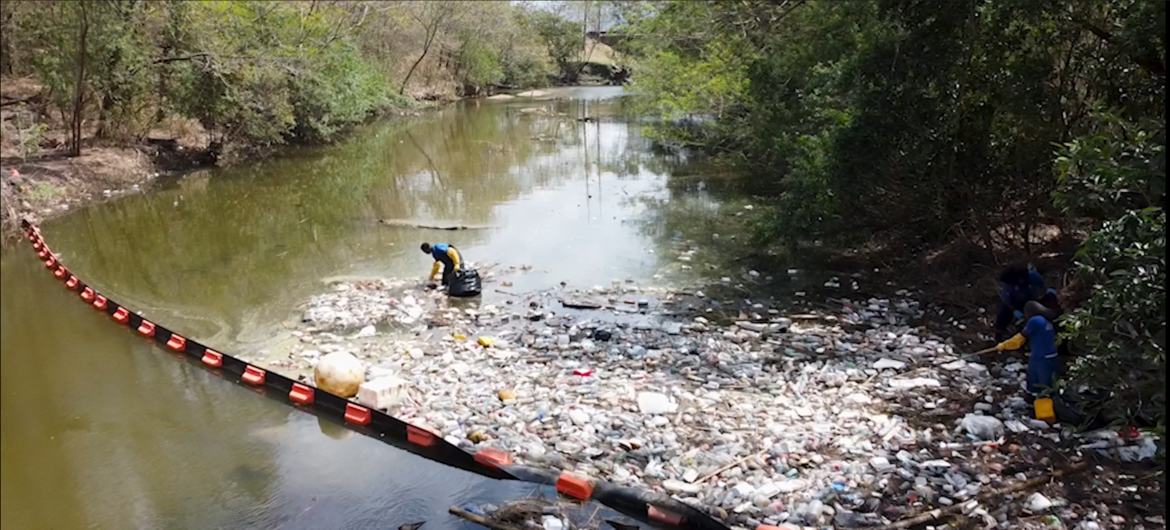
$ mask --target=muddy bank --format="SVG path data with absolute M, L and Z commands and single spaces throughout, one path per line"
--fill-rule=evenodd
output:
M 136 148 L 87 148 L 79 158 L 62 158 L 25 162 L 6 160 L 0 161 L 2 193 L 2 223 L 6 237 L 16 232 L 21 218 L 37 222 L 59 215 L 79 206 L 138 191 L 160 174 L 150 157 Z
M 0 173 L 0 228 L 6 237 L 13 236 L 21 218 L 40 222 L 84 205 L 139 191 L 162 173 L 214 164 L 218 150 L 209 140 L 207 133 L 192 120 L 164 119 L 139 140 L 98 139 L 97 125 L 84 123 L 81 155 L 68 157 L 66 146 L 69 140 L 67 124 L 51 112 L 45 100 L 46 88 L 30 78 L 4 78 L 0 84 Z
M 485 288 L 505 295 L 494 305 L 452 300 L 407 281 L 375 280 L 333 283 L 331 290 L 307 301 L 293 331 L 298 344 L 256 361 L 309 381 L 321 357 L 347 351 L 362 362 L 367 382 L 394 389 L 378 405 L 400 418 L 434 429 L 461 447 L 504 447 L 524 462 L 556 467 L 669 494 L 743 529 L 760 524 L 854 527 L 890 524 L 934 509 L 949 510 L 944 518 L 999 527 L 1045 526 L 1055 519 L 1077 529 L 1153 524 L 1134 495 L 1160 496 L 1160 486 L 1133 473 L 1147 474 L 1152 438 L 1122 439 L 1114 431 L 1077 432 L 1073 427 L 1036 421 L 1021 390 L 1025 371 L 1022 357 L 972 358 L 920 325 L 933 307 L 920 304 L 905 290 L 890 298 L 841 298 L 822 309 L 796 312 L 770 300 L 716 299 L 706 293 L 643 288 L 630 281 L 588 290 L 557 289 L 523 294 L 508 290 L 506 270 L 486 278 Z

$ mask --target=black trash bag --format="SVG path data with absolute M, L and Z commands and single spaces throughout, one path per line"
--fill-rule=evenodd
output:
M 448 295 L 455 297 L 471 297 L 478 296 L 481 292 L 481 280 L 476 270 L 472 269 L 462 269 L 455 272 L 448 287 Z
M 1052 396 L 1055 416 L 1059 422 L 1082 431 L 1094 430 L 1107 427 L 1111 422 L 1106 413 L 1102 409 L 1103 394 L 1091 390 L 1079 392 L 1068 389 L 1056 395 Z

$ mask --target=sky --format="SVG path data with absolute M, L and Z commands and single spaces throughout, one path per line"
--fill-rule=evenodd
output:
M 582 9 L 585 5 L 589 6 L 590 16 L 589 29 L 594 30 L 594 20 L 596 16 L 598 2 L 592 2 L 569 0 L 511 0 L 514 4 L 534 9 L 540 9 L 560 14 L 567 19 L 579 22 L 581 18 Z M 601 29 L 606 30 L 617 24 L 618 19 L 610 2 L 602 2 L 602 22 Z

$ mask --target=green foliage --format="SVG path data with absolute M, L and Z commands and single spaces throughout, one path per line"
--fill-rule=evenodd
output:
M 641 108 L 663 119 L 657 137 L 705 149 L 745 164 L 756 173 L 757 188 L 775 193 L 765 224 L 755 234 L 757 243 L 835 238 L 842 243 L 879 236 L 913 248 L 963 237 L 994 253 L 1029 253 L 1035 223 L 1097 227 L 1076 257 L 1080 279 L 1093 287 L 1088 301 L 1067 316 L 1070 333 L 1081 354 L 1078 374 L 1115 393 L 1114 403 L 1129 412 L 1156 411 L 1160 426 L 1164 422 L 1165 246 L 1165 2 L 1126 0 L 1056 2 L 957 0 L 940 9 L 935 3 L 910 0 L 807 1 L 803 2 L 659 2 L 630 9 L 625 30 L 640 37 L 624 48 L 638 58 L 634 89 L 644 100 Z
M 391 102 L 386 81 L 360 54 L 352 42 L 335 31 L 336 23 L 328 9 L 306 16 L 286 4 L 211 2 L 194 4 L 190 9 L 189 51 L 191 59 L 167 63 L 178 81 L 173 105 L 180 113 L 198 118 L 206 127 L 220 132 L 225 140 L 260 146 L 283 143 L 288 140 L 326 141 L 348 126 L 357 123 Z
M 31 69 L 49 90 L 50 101 L 63 113 L 71 106 L 76 84 L 75 76 L 78 54 L 79 28 L 84 4 L 75 4 L 58 4 L 48 7 L 44 16 L 26 16 L 18 31 L 27 37 L 26 45 L 36 48 L 29 55 Z
M 529 87 L 546 85 L 559 66 L 560 76 L 571 70 L 582 39 L 577 25 L 554 14 L 505 2 L 271 2 L 239 0 L 141 2 L 134 0 L 33 1 L 14 0 L 4 4 L 3 68 L 20 76 L 29 72 L 49 88 L 50 102 L 66 123 L 73 109 L 78 63 L 84 61 L 86 69 L 81 88 L 86 136 L 138 139 L 168 115 L 198 119 L 214 141 L 245 150 L 290 142 L 329 141 L 346 128 L 382 110 L 409 104 L 390 87 L 405 87 L 407 76 L 417 68 L 427 96 L 445 92 L 474 94 L 500 87 Z M 88 28 L 84 55 L 78 45 L 83 14 Z
M 554 74 L 554 67 L 550 62 L 548 51 L 542 36 L 538 35 L 532 27 L 528 12 L 516 8 L 509 19 L 511 31 L 503 37 L 503 44 L 499 46 L 499 62 L 503 72 L 503 84 L 514 87 L 526 87 L 546 86 Z
M 292 80 L 292 103 L 296 124 L 295 132 L 297 137 L 322 141 L 328 140 L 345 127 L 362 121 L 368 116 L 390 102 L 390 93 L 386 88 L 388 83 L 346 43 L 342 43 L 309 60 Z
M 1079 279 L 1092 288 L 1088 301 L 1064 317 L 1067 335 L 1084 353 L 1072 372 L 1080 380 L 1108 389 L 1116 399 L 1108 401 L 1120 418 L 1142 414 L 1155 418 L 1160 429 L 1164 430 L 1165 418 L 1166 277 L 1165 272 L 1165 124 L 1150 119 L 1132 123 L 1110 113 L 1093 116 L 1095 125 L 1088 133 L 1061 146 L 1056 163 L 1060 185 L 1056 200 L 1068 213 L 1106 220 L 1086 241 L 1077 254 L 1076 269 Z
M 542 56 L 529 49 L 516 53 L 505 54 L 502 58 L 503 84 L 513 87 L 525 88 L 542 86 L 546 86 L 551 76 L 551 67 Z
M 32 201 L 43 202 L 48 201 L 62 194 L 62 190 L 54 184 L 47 182 L 38 182 L 35 186 L 29 193 L 29 196 Z
M 557 15 L 504 2 L 276 2 L 241 0 L 143 2 L 130 0 L 52 1 L 15 1 L 5 3 L 4 69 L 33 75 L 49 88 L 50 101 L 63 117 L 73 112 L 77 67 L 83 57 L 78 44 L 82 19 L 88 22 L 82 109 L 88 132 L 98 137 L 139 138 L 166 116 L 196 118 L 217 142 L 247 149 L 291 142 L 327 142 L 344 129 L 384 109 L 409 104 L 390 87 L 405 88 L 407 72 L 417 68 L 432 95 L 436 83 L 471 95 L 493 87 L 529 88 L 548 83 L 557 66 L 563 77 L 580 47 L 579 27 Z
M 1157 30 L 1165 4 L 1126 0 L 1040 4 L 1027 0 L 952 2 L 945 11 L 927 3 L 902 0 L 814 1 L 799 3 L 664 2 L 636 12 L 627 30 L 644 38 L 629 47 L 639 57 L 634 89 L 645 98 L 644 107 L 669 122 L 694 115 L 704 118 L 684 127 L 660 127 L 659 136 L 729 154 L 747 164 L 778 192 L 781 227 L 767 227 L 770 234 L 798 240 L 835 236 L 850 239 L 881 231 L 931 243 L 965 232 L 989 249 L 1027 248 L 1030 236 L 1025 228 L 1037 218 L 1053 215 L 1051 194 L 1055 187 L 1052 147 L 1083 130 L 1093 105 L 1115 106 L 1126 112 L 1161 116 L 1163 77 L 1154 76 L 1158 66 L 1134 58 L 1161 57 L 1165 50 Z
M 560 78 L 566 78 L 574 72 L 573 63 L 582 46 L 582 38 L 578 25 L 556 14 L 541 10 L 535 10 L 527 14 L 527 27 L 536 33 L 542 40 L 550 57 L 558 70 Z
M 499 58 L 496 53 L 479 39 L 469 36 L 464 42 L 457 55 L 457 74 L 462 85 L 478 87 L 492 85 L 502 82 L 506 76 Z
M 290 141 L 323 141 L 385 107 L 399 102 L 391 99 L 387 81 L 357 49 L 352 32 L 344 32 L 347 12 L 332 4 L 306 11 L 296 4 L 234 1 L 198 2 L 91 1 L 42 3 L 45 12 L 24 11 L 16 26 L 27 35 L 18 45 L 30 47 L 28 68 L 50 89 L 51 102 L 64 113 L 71 109 L 79 59 L 78 36 L 83 12 L 88 24 L 85 55 L 84 105 L 96 119 L 96 136 L 134 137 L 145 133 L 160 117 L 171 112 L 198 119 L 218 140 L 246 147 L 271 145 Z
M 22 158 L 26 158 L 40 151 L 40 144 L 44 137 L 47 127 L 44 123 L 31 123 L 26 127 L 22 124 L 25 120 L 20 119 L 19 115 L 15 117 L 13 125 L 17 136 L 17 144 Z
M 1063 318 L 1069 338 L 1086 353 L 1076 358 L 1072 373 L 1078 380 L 1108 391 L 1113 398 L 1106 406 L 1114 408 L 1115 417 L 1133 418 L 1139 415 L 1154 419 L 1159 430 L 1164 432 L 1165 424 L 1166 369 L 1165 358 L 1166 337 L 1165 212 L 1162 207 L 1127 212 L 1120 218 L 1108 222 L 1088 239 L 1078 253 L 1077 270 L 1082 277 L 1091 282 L 1093 293 L 1086 302 Z
M 1161 203 L 1165 195 L 1165 129 L 1159 120 L 1145 119 L 1138 123 L 1129 122 L 1114 114 L 1102 113 L 1093 116 L 1097 124 L 1092 131 L 1063 145 L 1056 158 L 1055 165 L 1060 186 L 1056 195 L 1057 205 L 1074 214 L 1099 218 L 1114 218 L 1129 211 Z
M 640 89 L 654 92 L 656 97 L 652 100 L 652 109 L 669 121 L 700 116 L 718 120 L 729 115 L 747 93 L 749 82 L 746 72 L 746 59 L 729 44 L 721 42 L 711 42 L 704 46 L 699 59 L 689 60 L 676 52 L 664 51 L 656 54 L 640 65 L 644 67 L 645 82 L 637 85 Z

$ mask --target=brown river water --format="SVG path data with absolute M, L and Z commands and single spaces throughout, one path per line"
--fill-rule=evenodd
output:
M 421 241 L 451 241 L 473 262 L 509 267 L 531 265 L 531 270 L 512 278 L 516 292 L 566 284 L 583 288 L 628 278 L 669 286 L 694 275 L 666 257 L 680 240 L 706 228 L 686 223 L 688 212 L 712 211 L 721 201 L 701 184 L 667 185 L 672 175 L 702 175 L 707 169 L 680 156 L 655 153 L 630 114 L 621 88 L 554 88 L 547 97 L 464 102 L 414 118 L 373 123 L 337 145 L 291 149 L 273 159 L 166 180 L 148 192 L 80 210 L 41 226 L 45 237 L 64 262 L 85 281 L 169 327 L 233 354 L 262 352 L 284 341 L 301 302 L 325 288 L 323 278 L 341 277 L 423 277 L 431 263 L 417 248 Z M 7 528 L 395 528 L 408 522 L 427 521 L 426 529 L 462 526 L 446 509 L 464 502 L 499 502 L 534 494 L 532 485 L 488 480 L 416 457 L 268 399 L 175 358 L 111 324 L 109 318 L 78 303 L 45 272 L 25 245 L 8 245 L 0 259 L 0 408 L 1 527 Z M 387 226 L 376 219 L 405 219 L 424 224 L 474 225 L 481 228 L 454 232 Z

